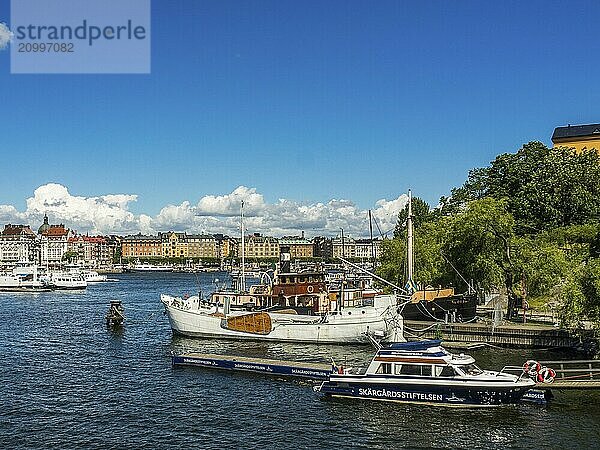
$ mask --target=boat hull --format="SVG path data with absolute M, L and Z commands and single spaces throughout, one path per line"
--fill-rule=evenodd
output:
M 463 322 L 472 320 L 476 317 L 477 297 L 475 294 L 463 295 L 455 295 L 428 301 L 423 300 L 419 302 L 406 304 L 402 311 L 402 314 L 405 320 L 417 320 L 422 321 L 441 320 L 455 320 Z
M 319 391 L 326 396 L 355 398 L 401 402 L 456 406 L 493 406 L 518 403 L 521 399 L 532 387 L 534 383 L 522 382 L 486 382 L 474 383 L 458 380 L 452 382 L 444 381 L 437 384 L 390 382 L 372 380 L 358 381 L 347 380 L 341 381 L 330 380 L 323 383 Z

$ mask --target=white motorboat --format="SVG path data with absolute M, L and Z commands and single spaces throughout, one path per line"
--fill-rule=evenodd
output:
M 536 384 L 532 377 L 545 382 L 551 382 L 556 373 L 551 369 L 542 367 L 536 361 L 528 361 L 523 368 L 507 366 L 498 372 L 480 369 L 471 356 L 460 354 L 452 354 L 442 347 L 439 340 L 395 343 L 385 347 L 378 346 L 378 350 L 367 368 L 356 370 L 334 366 L 335 370 L 316 390 L 330 397 L 345 397 L 440 405 L 487 406 L 518 402 Z M 518 370 L 519 375 L 507 372 L 511 370 Z

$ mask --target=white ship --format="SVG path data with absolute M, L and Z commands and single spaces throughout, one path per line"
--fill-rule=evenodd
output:
M 93 283 L 104 282 L 108 281 L 108 277 L 105 275 L 92 270 L 81 270 L 81 272 L 80 272 L 82 276 L 88 284 Z
M 78 273 L 60 271 L 53 271 L 40 278 L 55 289 L 64 290 L 79 290 L 87 288 L 87 281 Z
M 170 324 L 174 333 L 193 337 L 203 337 L 315 343 L 326 343 L 337 344 L 369 342 L 368 333 L 387 341 L 403 341 L 402 330 L 402 318 L 397 312 L 397 300 L 395 295 L 381 295 L 374 297 L 372 306 L 356 306 L 314 315 L 298 314 L 294 309 L 253 311 L 230 310 L 228 303 L 222 308 L 202 302 L 197 295 L 186 299 L 162 294 L 161 299 L 169 318 Z
M 17 267 L 9 274 L 0 275 L 0 292 L 33 292 L 50 291 L 52 287 L 38 277 L 38 270 L 37 266 L 30 266 L 26 267 Z
M 131 272 L 173 272 L 173 266 L 161 264 L 139 263 L 139 262 L 135 264 L 128 267 Z

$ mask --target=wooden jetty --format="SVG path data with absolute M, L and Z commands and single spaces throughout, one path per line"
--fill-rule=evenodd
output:
M 172 362 L 173 366 L 196 366 L 215 369 L 261 373 L 270 375 L 279 376 L 305 378 L 319 380 L 323 380 L 327 379 L 332 369 L 331 365 L 307 362 L 289 361 L 226 355 L 198 353 L 188 353 L 172 356 Z
M 544 366 L 549 367 L 555 370 L 556 374 L 554 382 L 548 385 L 543 386 L 559 390 L 573 390 L 600 389 L 600 360 L 565 360 L 561 361 L 549 361 L 539 362 Z
M 186 353 L 178 355 L 172 355 L 172 363 L 174 367 L 181 366 L 193 366 L 212 369 L 257 373 L 265 375 L 289 378 L 298 378 L 316 381 L 327 380 L 333 369 L 331 365 L 319 363 L 279 360 L 251 357 L 201 353 Z M 553 397 L 552 390 L 569 390 L 578 389 L 583 390 L 600 389 L 600 361 L 596 360 L 578 361 L 551 361 L 541 362 L 542 366 L 551 367 L 556 371 L 556 377 L 553 383 L 539 383 L 525 394 L 521 402 L 528 403 L 546 404 Z
M 499 346 L 510 347 L 541 348 L 574 348 L 581 344 L 581 339 L 565 330 L 549 325 L 541 324 L 529 324 L 507 323 L 497 326 L 487 323 L 452 323 L 404 320 L 406 339 L 441 339 L 447 342 L 485 343 Z

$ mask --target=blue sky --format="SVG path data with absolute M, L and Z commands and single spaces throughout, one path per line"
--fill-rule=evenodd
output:
M 598 24 L 599 2 L 364 1 L 152 1 L 152 73 L 148 75 L 10 75 L 9 51 L 0 51 L 2 176 L 0 180 L 0 203 L 24 211 L 25 201 L 38 186 L 53 182 L 68 187 L 70 194 L 89 197 L 120 193 L 139 195 L 129 210 L 154 216 L 167 204 L 195 203 L 205 195 L 226 195 L 241 185 L 256 189 L 269 204 L 280 198 L 312 203 L 348 198 L 360 208 L 371 208 L 378 199 L 395 199 L 409 188 L 432 204 L 464 181 L 469 168 L 485 165 L 499 153 L 516 151 L 523 143 L 537 139 L 549 144 L 554 126 L 600 122 L 600 92 L 595 88 L 600 71 Z M 0 0 L 0 22 L 9 22 L 9 1 Z

